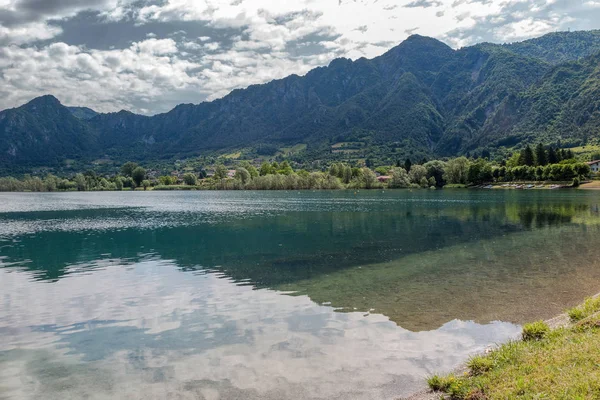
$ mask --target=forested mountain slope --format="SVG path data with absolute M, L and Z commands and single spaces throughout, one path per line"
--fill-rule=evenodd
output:
M 332 143 L 359 140 L 370 146 L 393 149 L 395 158 L 414 153 L 435 156 L 454 155 L 503 147 L 517 147 L 537 141 L 579 143 L 594 141 L 600 132 L 600 83 L 599 78 L 600 32 L 552 33 L 541 38 L 506 45 L 482 44 L 455 50 L 435 39 L 415 35 L 381 56 L 370 60 L 363 58 L 356 60 L 338 59 L 301 77 L 294 75 L 265 84 L 234 91 L 221 99 L 196 105 L 188 104 L 178 106 L 168 113 L 147 117 L 125 111 L 100 115 L 90 109 L 77 107 L 67 108 L 51 96 L 44 96 L 18 108 L 0 112 L 0 165 L 53 165 L 65 159 L 91 159 L 105 157 L 121 160 L 127 158 L 150 159 L 191 156 L 266 145 L 287 146 L 302 143 L 307 145 L 307 152 L 316 156 L 328 151 Z

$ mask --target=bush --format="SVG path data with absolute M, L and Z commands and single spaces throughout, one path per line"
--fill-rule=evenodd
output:
M 406 188 L 410 186 L 410 179 L 408 174 L 404 168 L 393 168 L 391 174 L 392 174 L 392 178 L 389 184 L 389 188 Z
M 540 340 L 544 338 L 550 331 L 550 327 L 546 323 L 542 321 L 536 322 L 524 325 L 522 333 L 522 339 L 525 341 Z
M 442 377 L 435 375 L 427 379 L 427 383 L 430 389 L 434 391 L 440 391 L 445 392 L 449 390 L 451 386 L 457 379 L 452 375 L 446 376 L 447 377 Z
M 584 319 L 585 317 L 585 313 L 579 306 L 568 311 L 568 315 L 570 319 L 572 322 L 576 322 Z
M 572 185 L 574 187 L 579 187 L 580 185 L 580 179 L 577 177 L 576 176 L 573 180 Z
M 576 322 L 584 319 L 590 316 L 595 313 L 600 311 L 600 296 L 595 298 L 589 298 L 581 305 L 572 309 L 568 310 L 567 312 L 572 322 Z
M 195 174 L 191 173 L 187 173 L 183 175 L 183 180 L 186 185 L 193 186 L 197 185 L 197 177 Z
M 493 368 L 494 364 L 493 360 L 489 358 L 480 356 L 475 356 L 469 360 L 467 365 L 471 372 L 472 376 L 477 376 L 489 371 Z

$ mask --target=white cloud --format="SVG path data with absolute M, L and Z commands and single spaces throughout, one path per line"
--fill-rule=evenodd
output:
M 7 27 L 0 24 L 0 44 L 10 44 L 21 45 L 37 41 L 48 40 L 54 38 L 62 32 L 61 28 L 54 26 L 50 26 L 44 23 L 30 23 L 14 27 Z
M 141 42 L 137 42 L 132 45 L 132 49 L 140 53 L 146 53 L 154 55 L 162 55 L 173 54 L 178 51 L 177 46 L 175 41 L 171 39 L 158 39 L 152 38 Z
M 119 50 L 88 50 L 63 43 L 55 43 L 42 48 L 24 48 L 13 46 L 1 48 L 0 68 L 3 72 L 0 82 L 5 95 L 0 103 L 7 106 L 24 102 L 42 93 L 52 93 L 68 104 L 90 104 L 100 111 L 113 111 L 123 108 L 132 109 L 139 112 L 148 112 L 154 102 L 166 93 L 193 88 L 201 92 L 204 77 L 191 74 L 189 70 L 201 68 L 200 64 L 181 59 L 176 55 L 177 49 L 175 42 L 170 39 L 159 40 L 150 39 L 145 41 L 132 44 L 130 48 Z
M 49 8 L 36 14 L 37 21 L 0 27 L 0 51 L 13 57 L 23 57 L 30 75 L 23 76 L 21 69 L 14 66 L 12 58 L 0 60 L 1 108 L 14 106 L 35 96 L 49 92 L 59 96 L 67 102 L 90 106 L 102 111 L 112 111 L 122 108 L 151 113 L 165 111 L 181 102 L 198 102 L 223 96 L 233 89 L 280 78 L 292 73 L 303 74 L 314 67 L 327 64 L 336 57 L 375 57 L 413 33 L 441 38 L 456 48 L 482 41 L 513 41 L 568 27 L 600 27 L 600 19 L 592 17 L 598 12 L 598 0 L 445 0 L 425 1 L 401 0 L 303 1 L 243 0 L 168 0 L 142 6 L 132 0 L 103 0 L 81 1 L 73 0 L 53 11 Z M 69 18 L 82 10 L 97 10 L 102 18 L 130 27 L 129 31 L 151 24 L 152 29 L 134 43 L 109 50 L 89 49 L 62 44 L 42 45 L 38 41 L 55 39 L 62 31 L 59 25 L 47 23 L 52 19 Z M 161 24 L 173 26 L 179 21 L 192 21 L 206 28 L 206 34 L 196 34 L 195 39 L 178 28 L 166 32 L 160 29 Z M 22 0 L 0 0 L 0 20 L 4 12 L 15 13 Z M 56 61 L 58 51 L 66 51 L 67 45 L 69 53 L 62 64 Z

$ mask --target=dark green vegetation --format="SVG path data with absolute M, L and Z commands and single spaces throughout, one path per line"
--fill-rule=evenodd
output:
M 506 182 L 559 182 L 577 186 L 591 175 L 590 167 L 585 163 L 577 161 L 572 152 L 565 150 L 559 150 L 539 144 L 534 151 L 528 146 L 522 151 L 499 163 L 482 159 L 472 160 L 462 157 L 446 161 L 436 160 L 413 165 L 409 158 L 403 165 L 377 167 L 374 171 L 366 167 L 352 167 L 345 163 L 334 163 L 325 171 L 310 172 L 304 169 L 295 171 L 287 161 L 280 163 L 263 162 L 259 169 L 247 161 L 238 162 L 230 171 L 222 164 L 215 165 L 211 176 L 203 169 L 198 172 L 172 172 L 168 175 L 159 176 L 159 171 L 149 171 L 133 162 L 124 163 L 117 175 L 99 175 L 92 171 L 76 174 L 70 178 L 61 178 L 49 173 L 45 178 L 26 176 L 20 180 L 12 177 L 0 179 L 0 191 L 33 191 L 37 192 L 70 191 L 100 191 L 129 189 L 182 190 L 208 189 L 213 190 L 309 190 L 439 188 L 449 185 L 459 187 Z
M 468 363 L 469 372 L 463 376 L 433 376 L 428 381 L 431 390 L 445 392 L 452 400 L 474 400 L 518 398 L 571 399 L 594 399 L 600 397 L 600 373 L 598 367 L 600 360 L 600 299 L 589 299 L 582 305 L 568 311 L 572 325 L 552 330 L 544 321 L 525 325 L 523 329 L 522 341 L 507 343 L 487 355 L 473 357 Z
M 288 161 L 309 169 L 315 164 L 338 162 L 390 165 L 407 158 L 418 160 L 460 155 L 506 157 L 526 144 L 542 142 L 563 148 L 597 143 L 600 126 L 599 32 L 553 33 L 537 39 L 507 45 L 483 44 L 454 50 L 437 40 L 415 35 L 383 55 L 371 60 L 336 59 L 327 67 L 318 68 L 301 77 L 295 76 L 235 91 L 222 99 L 197 105 L 183 104 L 167 113 L 149 117 L 126 112 L 98 114 L 89 109 L 64 107 L 52 96 L 41 97 L 21 107 L 0 112 L 0 168 L 9 173 L 27 172 L 37 167 L 52 167 L 56 173 L 62 170 L 79 172 L 93 164 L 97 170 L 113 168 L 128 159 L 170 165 L 177 160 L 202 156 Z

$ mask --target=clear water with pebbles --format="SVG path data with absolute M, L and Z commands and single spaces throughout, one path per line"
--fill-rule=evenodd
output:
M 426 375 L 450 370 L 484 347 L 515 337 L 524 321 L 550 317 L 600 290 L 600 199 L 596 193 L 573 191 L 442 191 L 336 192 L 224 192 L 0 194 L 0 398 L 5 399 L 317 399 L 394 399 L 421 389 Z

